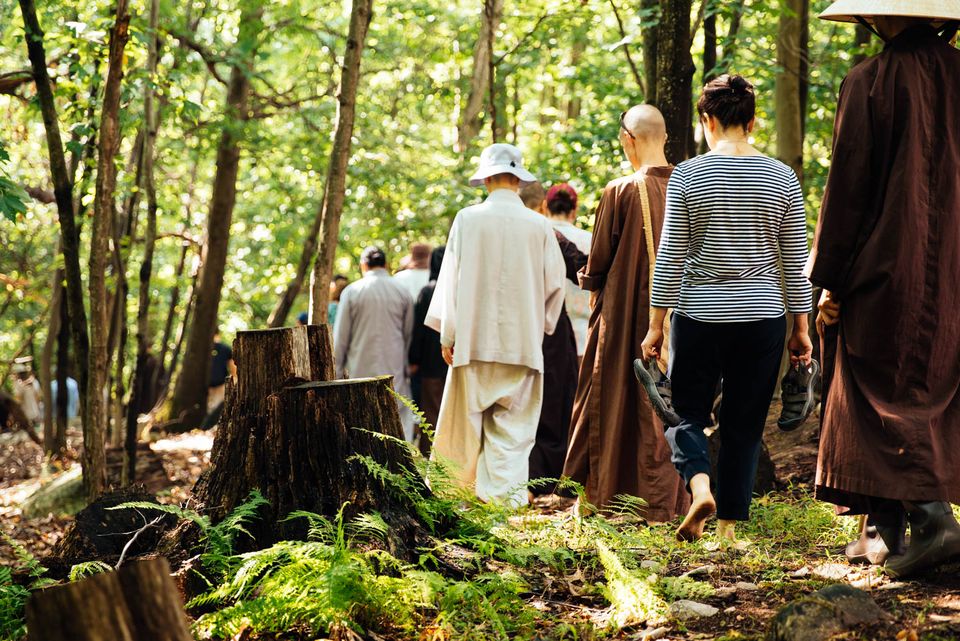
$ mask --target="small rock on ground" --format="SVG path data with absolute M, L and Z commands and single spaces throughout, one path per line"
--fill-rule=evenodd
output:
M 740 591 L 757 591 L 759 588 L 757 584 L 750 582 L 738 582 L 735 584 L 735 588 Z
M 716 615 L 719 611 L 719 609 L 710 605 L 688 600 L 678 600 L 670 605 L 670 614 L 675 618 L 682 620 L 710 617 Z
M 867 593 L 845 584 L 835 584 L 813 593 L 807 597 L 796 600 L 783 607 L 773 619 L 766 638 L 769 641 L 826 641 L 856 625 L 877 622 L 887 616 Z
M 682 575 L 688 577 L 701 576 L 705 576 L 713 574 L 716 572 L 717 568 L 715 565 L 709 564 L 692 569 Z
M 655 641 L 664 638 L 669 633 L 670 629 L 666 627 L 659 627 L 654 629 L 644 631 L 637 637 L 638 641 Z
M 648 559 L 641 561 L 640 565 L 641 569 L 646 569 L 658 574 L 662 572 L 664 568 L 663 564 L 657 561 Z
M 846 577 L 850 570 L 850 567 L 846 565 L 835 563 L 826 563 L 820 565 L 813 569 L 813 573 L 816 577 L 829 580 L 840 580 Z

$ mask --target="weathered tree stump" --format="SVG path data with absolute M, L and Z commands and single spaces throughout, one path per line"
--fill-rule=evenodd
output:
M 236 386 L 228 389 L 223 417 L 211 455 L 211 467 L 194 488 L 194 495 L 215 522 L 223 518 L 248 498 L 251 491 L 259 490 L 270 503 L 261 511 L 261 519 L 247 528 L 254 541 L 239 541 L 240 547 L 260 548 L 286 538 L 304 538 L 308 526 L 303 519 L 283 521 L 291 511 L 302 510 L 333 517 L 348 502 L 346 516 L 376 511 L 391 525 L 387 545 L 398 557 L 409 558 L 423 529 L 411 515 L 416 513 L 411 501 L 372 474 L 359 456 L 394 475 L 415 468 L 411 454 L 404 442 L 396 401 L 391 392 L 391 378 L 329 381 L 333 374 L 332 351 L 326 326 L 316 326 L 240 332 L 233 346 L 239 375 Z M 414 492 L 425 495 L 430 493 L 422 481 L 413 480 Z
M 126 548 L 125 558 L 130 559 L 140 556 L 153 554 L 166 531 L 170 530 L 177 525 L 177 516 L 151 510 L 139 510 L 135 508 L 110 509 L 125 503 L 136 502 L 158 503 L 153 495 L 146 492 L 141 484 L 105 494 L 77 513 L 75 521 L 42 563 L 49 569 L 49 577 L 65 578 L 73 564 L 97 560 L 104 561 L 112 565 L 118 561 Z
M 45 589 L 33 594 L 27 604 L 28 640 L 33 641 L 193 641 L 179 593 L 170 575 L 170 566 L 164 558 L 133 562 L 116 572 L 104 573 L 79 581 Z

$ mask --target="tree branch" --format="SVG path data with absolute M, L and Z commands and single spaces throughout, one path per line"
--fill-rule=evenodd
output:
M 647 89 L 640 73 L 632 57 L 629 46 L 627 41 L 628 37 L 615 0 L 608 0 L 614 14 L 623 43 L 622 47 L 632 74 L 642 94 L 645 96 L 647 95 Z

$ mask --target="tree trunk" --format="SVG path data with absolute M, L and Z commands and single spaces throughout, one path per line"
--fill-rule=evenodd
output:
M 62 282 L 64 275 L 62 270 L 58 268 L 54 273 L 50 306 L 50 316 L 47 334 L 42 351 L 40 372 L 44 407 L 43 432 L 44 454 L 51 457 L 58 457 L 62 452 L 57 447 L 55 400 L 52 393 L 53 358 L 61 321 L 61 307 L 64 303 L 63 288 Z
M 402 558 L 413 558 L 420 526 L 413 520 L 414 508 L 400 493 L 388 491 L 383 482 L 376 479 L 358 457 L 366 457 L 395 474 L 414 469 L 410 450 L 404 445 L 396 399 L 391 392 L 390 377 L 329 381 L 333 373 L 329 333 L 324 325 L 240 332 L 233 346 L 238 368 L 237 385 L 228 389 L 224 413 L 211 456 L 212 464 L 193 492 L 216 522 L 247 498 L 251 490 L 259 489 L 269 502 L 262 519 L 250 526 L 255 549 L 282 539 L 303 537 L 306 524 L 300 520 L 282 521 L 291 511 L 302 510 L 333 516 L 349 501 L 348 516 L 377 510 L 392 528 L 387 540 L 391 551 Z
M 31 596 L 26 609 L 29 641 L 99 641 L 106 638 L 115 641 L 192 641 L 187 619 L 176 585 L 170 575 L 170 566 L 164 558 L 133 562 L 117 571 L 99 574 L 80 581 L 63 584 L 36 592 Z
M 144 257 L 139 271 L 137 331 L 137 352 L 135 368 L 131 384 L 131 397 L 126 411 L 125 447 L 124 467 L 122 476 L 124 484 L 135 481 L 137 441 L 137 421 L 143 402 L 142 393 L 149 388 L 145 383 L 148 373 L 148 359 L 151 341 L 149 316 L 150 302 L 150 286 L 157 228 L 157 200 L 154 176 L 154 154 L 159 118 L 152 82 L 146 82 L 144 92 L 144 141 L 142 169 L 143 184 L 147 200 L 147 213 L 144 237 Z M 159 11 L 159 0 L 151 0 L 149 18 L 147 70 L 153 76 L 157 74 L 159 39 L 158 29 Z
M 89 351 L 89 342 L 80 263 L 80 245 L 79 230 L 74 210 L 71 177 L 66 164 L 57 116 L 56 106 L 48 73 L 42 31 L 38 22 L 34 0 L 19 0 L 24 23 L 26 45 L 36 85 L 37 97 L 43 120 L 60 227 L 66 284 L 65 289 L 66 313 L 78 363 L 87 363 Z M 87 374 L 86 367 L 78 367 L 77 376 L 81 391 L 80 400 L 83 415 L 85 411 Z
M 640 94 L 644 96 L 648 94 L 643 78 L 638 68 L 633 59 L 630 49 L 630 44 L 627 40 L 628 36 L 618 8 L 615 0 L 609 0 L 610 6 L 615 18 L 621 38 L 622 42 L 621 48 L 623 49 L 626 61 L 633 77 L 638 87 Z
M 330 282 L 338 242 L 340 219 L 344 205 L 346 177 L 354 126 L 356 97 L 360 76 L 361 59 L 372 14 L 373 0 L 353 0 L 349 30 L 338 98 L 339 104 L 338 123 L 330 158 L 321 208 L 320 246 L 314 264 L 311 286 L 310 305 L 310 324 L 317 324 L 326 318 Z
M 802 20 L 804 0 L 781 0 L 779 30 L 777 40 L 777 64 L 779 69 L 776 79 L 775 99 L 776 107 L 776 125 L 779 159 L 794 169 L 799 179 L 803 180 L 803 147 L 801 93 L 801 38 L 803 30 Z
M 668 136 L 665 150 L 667 158 L 673 165 L 686 159 L 689 155 L 692 138 L 692 78 L 695 70 L 691 55 L 690 28 L 691 0 L 663 0 L 661 4 L 662 13 L 658 31 L 657 77 L 657 106 L 664 115 Z
M 256 51 L 254 44 L 262 27 L 262 5 L 254 0 L 247 0 L 242 4 L 239 36 L 235 54 L 229 58 L 234 62 L 230 77 L 227 98 L 227 117 L 218 146 L 213 191 L 207 223 L 207 244 L 192 322 L 188 335 L 183 367 L 177 380 L 170 417 L 179 430 L 188 430 L 200 425 L 206 413 L 206 401 L 211 348 L 216 331 L 218 314 L 227 256 L 232 215 L 236 199 L 236 186 L 240 154 L 240 130 L 249 117 L 248 101 Z
M 465 152 L 480 130 L 480 115 L 487 97 L 490 80 L 490 69 L 493 53 L 490 44 L 501 20 L 504 4 L 503 0 L 483 0 L 482 22 L 474 49 L 472 78 L 467 103 L 461 114 L 461 121 L 458 131 L 458 151 Z
M 738 36 L 742 21 L 746 0 L 739 0 L 733 7 L 730 15 L 728 28 L 726 37 L 724 39 L 722 58 L 720 64 L 724 74 L 736 55 L 736 48 Z
M 67 380 L 69 371 L 78 369 L 71 366 L 70 351 L 71 332 L 69 327 L 68 308 L 65 301 L 59 308 L 60 321 L 57 339 L 57 381 L 58 393 L 56 399 L 56 449 L 61 452 L 66 452 L 67 434 L 69 423 L 68 413 L 69 397 L 69 392 Z M 78 392 L 82 395 L 82 390 L 78 384 Z
M 126 0 L 118 0 L 115 15 L 115 23 L 110 36 L 109 63 L 102 108 L 93 223 L 89 265 L 89 290 L 91 317 L 90 347 L 88 361 L 87 402 L 84 424 L 84 445 L 82 457 L 85 491 L 92 501 L 106 488 L 106 469 L 104 449 L 108 417 L 108 401 L 105 388 L 109 365 L 108 332 L 110 324 L 107 311 L 106 269 L 110 259 L 114 197 L 116 182 L 115 158 L 120 142 L 119 110 L 125 46 L 129 35 L 128 30 L 130 17 Z
M 706 85 L 717 76 L 718 54 L 717 19 L 717 15 L 719 8 L 715 0 L 703 0 L 705 3 L 703 23 L 704 42 L 702 78 L 702 84 Z M 700 142 L 698 151 L 702 154 L 708 152 L 708 146 L 704 135 Z
M 644 21 L 649 23 L 642 33 L 643 61 L 646 92 L 645 100 L 646 104 L 657 104 L 658 52 L 658 40 L 659 22 L 661 18 L 660 0 L 641 0 L 641 13 Z

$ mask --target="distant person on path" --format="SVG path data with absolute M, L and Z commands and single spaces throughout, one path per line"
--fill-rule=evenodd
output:
M 619 123 L 619 141 L 635 173 L 608 183 L 598 204 L 590 254 L 585 268 L 579 273 L 581 287 L 592 293 L 592 309 L 572 420 L 572 434 L 563 474 L 584 485 L 588 502 L 602 509 L 615 497 L 623 493 L 646 500 L 645 518 L 654 522 L 666 522 L 685 512 L 689 504 L 684 485 L 670 461 L 670 449 L 664 437 L 662 425 L 632 372 L 632 363 L 642 352 L 641 344 L 649 316 L 650 249 L 660 238 L 667 182 L 672 171 L 664 155 L 666 131 L 663 115 L 653 106 L 639 105 L 622 114 Z
M 225 385 L 228 377 L 236 377 L 236 368 L 230 345 L 222 343 L 219 328 L 215 333 L 213 346 L 212 344 L 208 380 L 207 414 L 201 426 L 204 430 L 217 424 L 222 411 L 225 398 Z
M 77 381 L 73 378 L 67 375 L 65 388 L 67 389 L 66 418 L 72 420 L 78 418 L 79 414 L 79 389 Z M 55 375 L 51 381 L 51 397 L 55 406 L 54 413 L 56 412 L 56 407 L 59 400 L 58 387 L 58 382 Z
M 327 320 L 328 327 L 332 329 L 335 324 L 339 302 L 343 291 L 349 284 L 349 280 L 345 275 L 336 274 L 331 281 L 329 289 L 329 298 Z M 319 323 L 319 320 L 314 322 Z
M 396 273 L 394 277 L 396 281 L 405 287 L 414 301 L 418 298 L 421 291 L 430 280 L 430 269 L 431 247 L 423 243 L 413 243 L 410 248 L 409 262 L 403 270 Z
M 701 538 L 706 520 L 717 512 L 719 537 L 734 541 L 736 522 L 748 519 L 763 431 L 779 373 L 787 327 L 786 313 L 792 314 L 794 322 L 789 344 L 793 363 L 809 363 L 813 352 L 807 317 L 812 308 L 812 290 L 802 271 L 808 256 L 803 192 L 792 168 L 757 151 L 748 141 L 756 119 L 754 86 L 740 76 L 723 75 L 706 85 L 697 106 L 710 152 L 677 165 L 667 187 L 665 220 L 656 260 L 649 331 L 643 343 L 644 359 L 658 358 L 664 340 L 663 326 L 668 310 L 673 308 L 670 375 L 673 405 L 681 423 L 667 430 L 673 461 L 692 493 L 692 504 L 676 535 L 681 541 Z M 711 467 L 705 428 L 710 426 L 716 390 L 722 378 L 722 403 L 719 419 L 720 446 L 716 480 L 716 500 L 711 492 Z
M 413 302 L 408 293 L 387 271 L 386 255 L 379 247 L 370 246 L 363 251 L 360 259 L 362 278 L 346 287 L 342 292 L 333 332 L 336 378 L 357 378 L 392 375 L 394 391 L 409 398 L 410 390 L 407 369 L 407 357 L 413 326 Z M 411 411 L 399 403 L 400 416 L 405 439 L 413 443 L 415 419 Z
M 23 357 L 15 360 L 12 370 L 14 377 L 14 398 L 19 403 L 24 415 L 32 427 L 36 426 L 42 417 L 42 392 L 41 387 L 32 370 L 32 357 Z
M 543 378 L 544 388 L 541 412 L 534 446 L 529 458 L 529 480 L 546 479 L 557 479 L 561 477 L 569 439 L 569 429 L 577 383 L 577 348 L 573 326 L 564 304 L 554 332 L 543 336 Z M 586 264 L 586 255 L 579 250 L 575 244 L 555 229 L 555 234 L 564 258 L 565 277 L 576 283 L 578 270 Z M 547 216 L 547 194 L 539 182 L 534 182 L 520 190 L 521 199 L 529 209 Z M 534 495 L 548 495 L 555 491 L 555 483 L 531 485 L 530 492 Z
M 546 205 L 553 227 L 568 240 L 572 242 L 582 254 L 589 255 L 592 238 L 592 233 L 576 226 L 578 196 L 573 187 L 566 183 L 551 186 L 546 195 Z M 590 292 L 580 288 L 578 282 L 566 282 L 565 307 L 572 323 L 577 345 L 577 354 L 581 359 L 585 350 L 590 314 Z
M 434 430 L 437 426 L 441 402 L 448 368 L 441 351 L 440 333 L 424 324 L 434 293 L 446 246 L 441 246 L 432 250 L 430 261 L 430 279 L 418 295 L 414 307 L 414 328 L 408 357 L 411 373 L 419 375 L 421 386 L 421 398 L 418 406 L 423 413 L 426 421 Z M 429 456 L 432 443 L 428 435 L 420 431 L 418 445 L 422 454 Z
M 483 203 L 460 210 L 452 224 L 439 277 L 425 323 L 440 333 L 444 360 L 451 366 L 441 406 L 433 454 L 456 465 L 461 483 L 475 486 L 476 495 L 483 500 L 502 499 L 516 506 L 527 502 L 528 458 L 535 439 L 543 389 L 543 334 L 553 332 L 563 301 L 563 259 L 553 229 L 545 218 L 525 208 L 517 193 L 520 187 L 537 179 L 522 167 L 521 151 L 510 144 L 493 144 L 482 152 L 478 170 L 470 179 L 471 186 L 485 186 L 489 194 Z
M 844 0 L 831 5 L 820 17 L 831 20 L 868 22 L 886 42 L 883 52 L 852 69 L 841 86 L 834 133 L 833 159 L 824 195 L 811 259 L 810 280 L 824 289 L 818 321 L 823 341 L 824 401 L 816 491 L 818 498 L 836 504 L 840 513 L 870 515 L 860 540 L 846 548 L 851 561 L 883 563 L 892 575 L 905 576 L 936 568 L 960 554 L 960 530 L 949 503 L 960 503 L 960 164 L 960 51 L 949 44 L 960 18 L 960 3 L 955 0 L 899 1 Z M 901 557 L 907 520 L 911 531 L 910 545 Z M 951 27 L 948 33 L 937 34 L 945 23 Z

